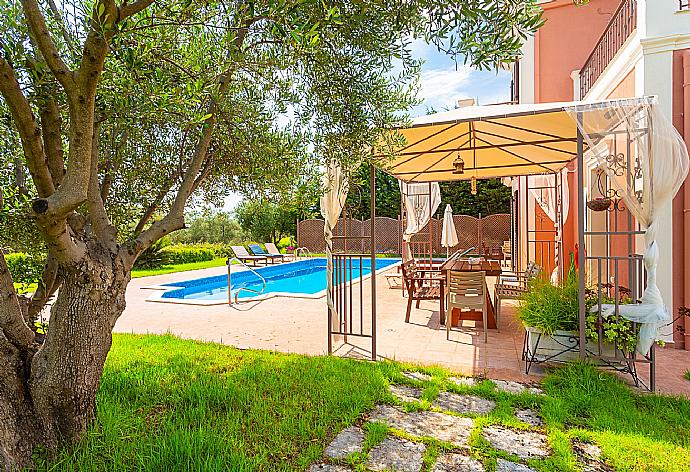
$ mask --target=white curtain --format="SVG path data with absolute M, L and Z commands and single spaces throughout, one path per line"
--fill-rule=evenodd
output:
M 556 184 L 556 174 L 539 175 L 529 176 L 530 193 L 538 204 L 557 227 L 557 217 L 559 193 Z M 561 172 L 561 183 L 562 187 L 561 192 L 562 202 L 561 200 L 563 219 L 563 223 L 567 220 L 569 209 L 569 190 L 567 176 L 567 168 L 563 168 Z M 533 188 L 535 187 L 543 187 L 541 188 Z
M 436 211 L 441 202 L 440 185 L 436 182 L 430 183 L 408 183 L 403 181 L 399 181 L 400 189 L 404 202 L 406 214 L 406 226 L 403 235 L 403 259 L 408 259 L 412 257 L 409 253 L 409 242 L 412 236 L 422 230 L 429 222 L 432 216 Z
M 647 273 L 647 283 L 640 304 L 619 306 L 620 316 L 642 324 L 637 351 L 646 356 L 657 337 L 660 326 L 670 323 L 671 315 L 664 302 L 657 284 L 656 270 L 659 262 L 659 252 L 656 241 L 660 213 L 670 203 L 685 179 L 689 166 L 688 151 L 680 135 L 658 107 L 656 98 L 651 97 L 644 102 L 621 100 L 605 106 L 579 105 L 568 110 L 583 135 L 590 150 L 631 213 L 646 231 L 644 262 Z M 630 151 L 622 152 L 621 144 L 625 145 L 628 132 L 633 140 Z M 612 305 L 604 305 L 602 309 L 602 316 L 610 316 L 616 308 Z
M 335 162 L 329 162 L 322 177 L 324 193 L 320 199 L 320 210 L 324 220 L 324 235 L 326 246 L 327 272 L 326 270 L 327 284 L 327 292 L 326 297 L 329 311 L 332 315 L 332 326 L 335 331 L 339 328 L 332 295 L 333 287 L 333 282 L 332 278 L 333 270 L 333 259 L 332 252 L 333 248 L 332 239 L 333 231 L 337 223 L 346 201 L 348 189 L 347 180 L 339 164 Z

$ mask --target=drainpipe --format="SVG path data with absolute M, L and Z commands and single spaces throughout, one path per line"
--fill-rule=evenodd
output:
M 683 246 L 684 268 L 683 280 L 684 294 L 683 300 L 686 307 L 690 307 L 690 178 L 686 178 L 683 191 Z M 690 148 L 690 50 L 682 51 L 683 77 L 683 133 L 686 145 Z M 685 320 L 684 345 L 685 350 L 690 350 L 690 319 L 686 318 Z

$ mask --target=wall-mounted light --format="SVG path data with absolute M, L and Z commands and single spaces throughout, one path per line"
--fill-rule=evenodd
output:
M 473 195 L 477 195 L 477 180 L 476 176 L 472 176 L 471 179 L 471 194 Z
M 465 164 L 463 160 L 460 156 L 459 151 L 458 154 L 456 158 L 453 162 L 453 166 L 454 168 L 453 173 L 456 174 L 464 174 L 464 166 Z

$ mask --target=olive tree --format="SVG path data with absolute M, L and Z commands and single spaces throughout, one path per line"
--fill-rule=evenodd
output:
M 184 226 L 184 207 L 193 195 L 218 195 L 230 187 L 244 190 L 289 181 L 300 166 L 276 166 L 277 159 L 298 164 L 310 159 L 360 160 L 412 100 L 418 63 L 410 56 L 410 41 L 419 36 L 479 67 L 495 66 L 517 56 L 522 38 L 539 26 L 539 12 L 532 0 L 476 0 L 468 2 L 425 0 L 343 2 L 339 0 L 64 0 L 6 0 L 0 3 L 0 114 L 8 119 L 1 129 L 3 185 L 13 187 L 13 210 L 0 213 L 10 227 L 16 214 L 28 216 L 48 254 L 40 288 L 28 299 L 18 295 L 0 250 L 0 464 L 6 471 L 31 465 L 32 453 L 38 446 L 50 451 L 80 439 L 95 414 L 95 399 L 114 326 L 125 307 L 125 293 L 135 259 L 156 240 Z M 39 340 L 30 322 L 52 296 L 48 334 Z M 289 125 L 281 124 L 285 115 L 291 117 Z

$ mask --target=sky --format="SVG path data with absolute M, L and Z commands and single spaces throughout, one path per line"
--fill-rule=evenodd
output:
M 477 105 L 485 105 L 503 102 L 510 100 L 510 71 L 479 71 L 462 64 L 457 64 L 445 54 L 438 52 L 435 46 L 425 44 L 423 41 L 416 41 L 412 43 L 413 57 L 425 59 L 421 69 L 419 97 L 424 102 L 410 110 L 411 117 L 423 115 L 430 109 L 441 111 L 454 108 L 458 99 L 474 98 Z M 236 207 L 242 199 L 242 195 L 234 193 L 226 197 L 223 210 L 230 211 Z

